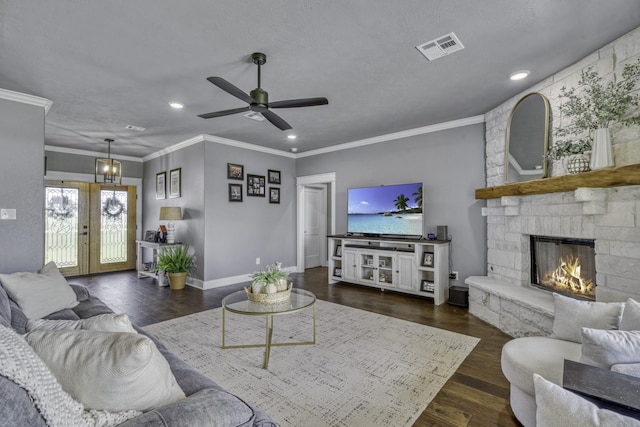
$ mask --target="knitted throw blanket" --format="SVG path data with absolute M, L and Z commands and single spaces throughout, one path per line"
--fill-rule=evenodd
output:
M 10 328 L 0 325 L 0 374 L 22 387 L 28 394 L 36 407 L 48 425 L 54 427 L 105 427 L 114 426 L 142 414 L 135 410 L 115 413 L 95 410 L 85 411 L 83 405 L 64 391 L 51 372 L 45 364 L 22 337 Z

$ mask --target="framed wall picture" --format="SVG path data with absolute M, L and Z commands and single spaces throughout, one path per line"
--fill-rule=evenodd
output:
M 281 173 L 280 171 L 272 170 L 268 170 L 268 183 L 273 184 L 281 184 Z
M 427 267 L 433 267 L 434 265 L 434 254 L 430 252 L 425 252 L 423 256 L 422 265 L 422 266 Z
M 161 172 L 156 174 L 156 199 L 165 199 L 166 197 L 166 172 Z
M 228 183 L 229 189 L 229 202 L 242 202 L 243 200 L 242 189 L 242 184 L 240 184 L 230 183 L 229 185 Z
M 273 203 L 278 204 L 280 203 L 280 188 L 274 187 L 270 187 L 269 190 L 269 203 Z
M 265 176 L 257 175 L 247 174 L 247 196 L 258 197 L 265 197 Z
M 242 165 L 237 164 L 227 163 L 227 178 L 229 179 L 240 180 L 244 180 L 244 166 Z
M 177 198 L 181 197 L 181 168 L 179 168 L 170 170 L 169 198 Z
M 145 233 L 145 235 L 144 240 L 148 242 L 155 242 L 156 238 L 156 231 L 154 230 L 147 230 Z

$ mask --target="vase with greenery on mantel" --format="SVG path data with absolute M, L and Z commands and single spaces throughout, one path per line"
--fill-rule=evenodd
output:
M 640 93 L 635 93 L 637 83 L 640 78 L 640 59 L 634 63 L 625 64 L 620 78 L 617 82 L 612 80 L 605 83 L 603 77 L 591 67 L 581 72 L 581 76 L 578 82 L 578 87 L 569 89 L 563 86 L 560 90 L 559 98 L 566 101 L 558 106 L 564 120 L 570 120 L 570 124 L 556 129 L 555 136 L 560 138 L 552 147 L 549 152 L 549 158 L 556 159 L 572 154 L 584 153 L 591 150 L 590 169 L 594 170 L 614 166 L 613 152 L 610 137 L 610 126 L 618 122 L 621 126 L 640 125 Z M 579 147 L 569 148 L 567 144 L 573 144 Z

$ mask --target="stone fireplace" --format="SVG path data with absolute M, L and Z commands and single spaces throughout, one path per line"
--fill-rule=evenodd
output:
M 595 300 L 596 278 L 594 240 L 590 239 L 579 239 L 559 237 L 537 236 L 530 236 L 531 260 L 531 281 L 532 285 L 551 292 L 555 292 L 578 299 Z
M 532 236 L 593 242 L 593 272 L 583 279 L 595 281 L 595 301 L 624 301 L 628 298 L 640 299 L 640 229 L 637 225 L 640 219 L 640 185 L 620 187 L 602 188 L 579 188 L 575 191 L 523 196 L 509 196 L 488 200 L 483 212 L 487 219 L 487 276 L 472 276 L 465 281 L 469 286 L 470 312 L 513 336 L 544 335 L 551 333 L 553 318 L 553 301 L 551 292 L 541 290 L 534 286 L 531 257 Z M 592 267 L 581 264 L 580 269 Z

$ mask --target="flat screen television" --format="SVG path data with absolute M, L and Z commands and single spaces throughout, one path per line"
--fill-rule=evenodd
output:
M 422 183 L 407 183 L 409 184 L 388 185 L 371 187 L 353 188 L 348 189 L 348 209 L 347 232 L 369 236 L 421 237 L 423 233 L 423 222 Z

